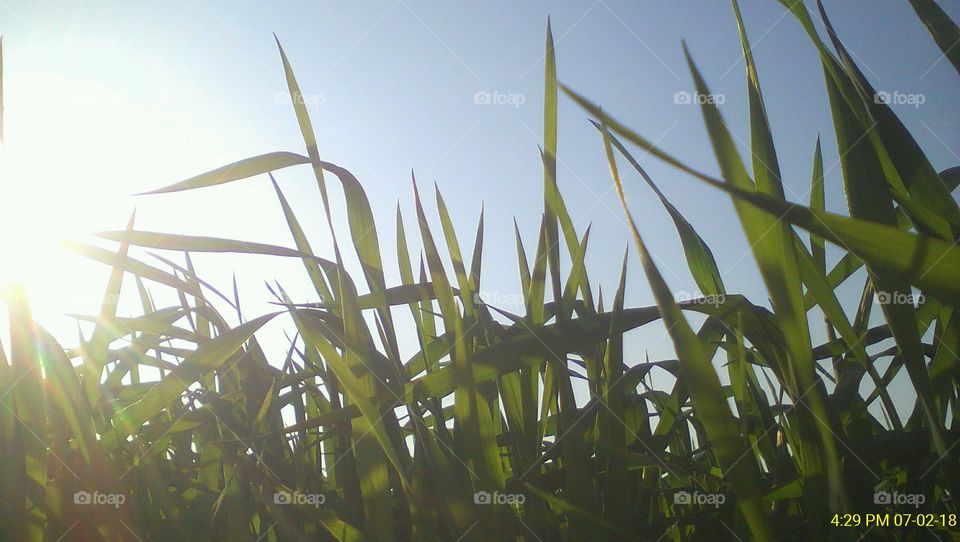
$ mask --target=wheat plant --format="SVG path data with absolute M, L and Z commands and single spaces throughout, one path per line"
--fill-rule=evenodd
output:
M 361 182 L 346 168 L 322 159 L 293 69 L 281 46 L 279 51 L 306 152 L 275 152 L 253 157 L 154 191 L 161 194 L 235 182 L 273 182 L 281 218 L 289 227 L 293 248 L 236 240 L 138 231 L 132 218 L 125 230 L 99 234 L 117 249 L 74 241 L 68 248 L 112 268 L 102 307 L 76 348 L 66 348 L 33 320 L 25 296 L 13 291 L 5 300 L 10 314 L 10 342 L 0 354 L 0 539 L 12 541 L 105 540 L 341 541 L 830 540 L 959 540 L 956 497 L 960 488 L 957 423 L 960 338 L 960 210 L 953 195 L 960 170 L 936 171 L 912 136 L 863 75 L 817 4 L 829 38 L 822 39 L 802 1 L 781 0 L 820 51 L 849 213 L 826 212 L 822 150 L 813 141 L 810 200 L 786 200 L 758 74 L 736 0 L 732 3 L 746 61 L 751 154 L 745 162 L 715 103 L 702 104 L 703 119 L 719 165 L 719 177 L 689 167 L 578 93 L 559 84 L 549 22 L 545 56 L 542 220 L 538 231 L 515 236 L 517 271 L 524 297 L 524 313 L 515 315 L 482 300 L 483 217 L 474 232 L 456 231 L 439 190 L 430 203 L 413 179 L 413 208 L 398 212 L 392 229 L 375 219 Z M 637 252 L 625 257 L 612 296 L 593 291 L 585 260 L 590 234 L 573 225 L 557 181 L 557 101 L 562 91 L 594 120 Z M 770 297 L 769 308 L 726 289 L 710 249 L 631 154 L 634 147 L 731 196 Z M 253 253 L 300 260 L 321 304 L 291 299 L 280 284 L 268 284 L 277 311 L 252 317 L 242 313 L 238 289 L 223 291 L 197 276 L 190 253 Z M 624 197 L 620 171 L 625 166 L 636 170 L 667 209 L 701 298 L 678 303 L 649 253 Z M 310 167 L 334 248 L 319 256 L 273 177 L 289 167 Z M 625 360 L 624 336 L 642 326 L 661 324 L 669 330 L 677 359 Z M 957 27 L 932 0 L 912 0 L 912 6 L 954 67 L 960 70 Z M 255 335 L 269 321 L 283 317 L 294 326 L 284 351 L 265 353 Z M 904 370 L 910 381 L 915 405 L 906 415 L 895 408 L 889 384 Z M 120 317 L 115 299 L 132 280 L 143 314 Z M 652 288 L 656 306 L 626 307 L 627 285 Z M 860 301 L 843 304 L 837 288 L 849 280 L 862 280 Z M 822 313 L 828 341 L 815 345 L 807 316 Z M 335 231 L 331 214 L 336 205 L 345 207 L 350 231 Z M 690 52 L 687 59 L 698 93 L 710 94 Z M 384 254 L 379 239 L 388 233 L 396 238 L 397 254 Z M 905 512 L 914 524 L 868 524 Z M 158 288 L 174 293 L 179 304 L 157 306 Z M 417 352 L 403 356 L 399 337 L 415 337 Z M 363 272 L 350 274 L 344 252 L 354 251 Z M 330 201 L 327 186 L 339 182 L 346 201 Z M 385 266 L 395 266 L 401 282 L 387 284 Z M 843 255 L 828 263 L 827 242 Z M 158 256 L 150 261 L 134 256 L 145 250 Z M 412 326 L 394 322 L 408 312 Z

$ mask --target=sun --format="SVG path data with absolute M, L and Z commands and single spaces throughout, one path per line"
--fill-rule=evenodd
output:
M 50 186 L 36 178 L 29 163 L 37 157 L 19 153 L 9 145 L 0 149 L 0 256 L 0 285 L 7 286 L 13 283 L 25 284 L 31 282 L 55 260 L 57 238 L 70 227 L 61 208 L 61 200 L 52 193 L 45 193 Z
M 96 307 L 96 291 L 84 292 L 82 287 L 67 291 L 67 286 L 79 284 L 74 277 L 78 259 L 62 247 L 63 240 L 83 238 L 96 231 L 122 228 L 135 203 L 130 194 L 146 189 L 141 177 L 148 155 L 162 151 L 170 135 L 154 112 L 127 96 L 91 80 L 38 73 L 4 77 L 4 142 L 0 150 L 0 286 L 22 285 L 35 309 L 45 307 L 60 313 L 77 297 L 89 295 L 89 306 Z

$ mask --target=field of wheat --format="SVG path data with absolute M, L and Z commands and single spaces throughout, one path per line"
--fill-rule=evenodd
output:
M 761 85 L 736 0 L 733 4 L 746 65 L 750 131 L 749 154 L 741 153 L 715 102 L 699 104 L 721 176 L 688 166 L 581 93 L 558 82 L 552 29 L 546 29 L 542 164 L 543 203 L 539 231 L 515 232 L 516 273 L 523 288 L 523 312 L 513 313 L 482 297 L 483 215 L 474 231 L 456 231 L 442 196 L 411 179 L 414 197 L 398 206 L 396 217 L 374 217 L 361 178 L 322 156 L 293 66 L 277 42 L 304 148 L 252 157 L 153 191 L 191 191 L 233 182 L 272 183 L 292 240 L 288 247 L 226 239 L 139 231 L 133 217 L 126 229 L 101 234 L 116 250 L 76 241 L 69 248 L 112 269 L 92 335 L 55 338 L 32 319 L 28 298 L 13 289 L 4 300 L 10 315 L 9 343 L 0 348 L 0 541 L 116 540 L 329 541 L 415 541 L 958 540 L 960 340 L 960 212 L 955 195 L 960 167 L 937 172 L 908 130 L 849 55 L 821 5 L 816 13 L 797 1 L 779 0 L 807 32 L 820 57 L 835 130 L 838 157 L 823 157 L 819 140 L 810 142 L 810 201 L 786 199 Z M 629 229 L 618 285 L 594 292 L 585 260 L 590 231 L 576 231 L 557 181 L 557 100 L 572 100 L 595 125 Z M 770 299 L 752 299 L 726 289 L 712 251 L 643 168 L 641 160 L 659 160 L 731 198 Z M 239 253 L 300 260 L 321 303 L 292 299 L 279 283 L 269 284 L 276 311 L 252 315 L 241 310 L 242 291 L 198 277 L 189 256 L 200 253 Z M 678 301 L 644 242 L 642 220 L 632 215 L 620 178 L 627 169 L 636 171 L 662 203 L 701 297 Z M 326 218 L 334 251 L 319 255 L 273 176 L 293 167 L 312 169 L 321 196 L 313 207 Z M 670 334 L 675 360 L 625 359 L 623 338 L 640 327 L 662 322 Z M 932 0 L 910 2 L 949 62 L 960 72 L 959 29 Z M 848 213 L 826 211 L 823 161 L 840 162 Z M 285 352 L 265 352 L 255 333 L 279 316 L 293 322 Z M 897 411 L 888 385 L 903 371 L 910 379 L 912 412 Z M 135 284 L 143 314 L 120 317 L 116 300 L 123 284 Z M 650 288 L 657 304 L 630 308 L 623 302 L 626 288 Z M 686 57 L 698 95 L 711 95 L 691 50 Z M 348 213 L 349 231 L 336 231 L 330 217 L 335 206 Z M 852 305 L 836 291 L 856 279 L 861 298 Z M 412 355 L 401 354 L 399 337 L 414 337 L 420 349 Z M 362 273 L 348 274 L 343 257 L 349 250 L 361 263 Z M 811 337 L 811 312 L 829 339 L 820 345 Z M 132 247 L 164 255 L 163 260 L 136 259 Z M 179 303 L 157 306 L 159 290 L 171 291 Z M 397 254 L 381 251 L 383 236 L 395 236 Z M 330 182 L 342 187 L 344 202 L 327 196 Z M 385 267 L 398 269 L 401 283 L 387 284 Z M 818 35 L 815 18 L 823 18 L 829 35 Z M 843 255 L 828 259 L 828 243 Z M 412 327 L 395 323 L 401 311 Z

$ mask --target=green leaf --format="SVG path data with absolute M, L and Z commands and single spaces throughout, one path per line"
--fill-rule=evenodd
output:
M 725 191 L 764 211 L 818 235 L 876 265 L 886 267 L 924 291 L 955 303 L 960 303 L 960 286 L 954 278 L 960 274 L 960 249 L 937 238 L 905 232 L 897 228 L 819 211 L 734 186 L 699 171 L 674 158 L 605 113 L 598 107 L 567 88 L 562 87 L 570 97 L 623 138 L 637 145 L 671 165 L 714 187 Z
M 116 413 L 113 418 L 115 442 L 111 442 L 114 446 L 122 439 L 131 434 L 145 422 L 152 418 L 174 401 L 193 383 L 201 379 L 211 371 L 216 370 L 231 358 L 256 331 L 280 313 L 270 313 L 240 325 L 202 344 L 173 371 L 161 379 L 150 391 L 130 406 Z
M 192 285 L 171 274 L 146 264 L 129 256 L 125 256 L 94 246 L 72 241 L 64 241 L 63 245 L 67 250 L 110 266 L 115 266 L 124 271 L 149 280 L 172 287 L 177 290 L 199 297 L 204 295 Z
M 289 152 L 273 152 L 238 161 L 197 176 L 151 191 L 141 194 L 145 195 L 176 192 L 223 184 L 296 165 L 309 163 L 309 159 L 301 155 Z
M 309 242 L 298 220 L 276 181 L 271 174 L 271 180 L 284 214 L 285 219 L 299 251 L 307 255 L 302 260 L 316 292 L 320 295 L 322 301 L 327 303 L 334 304 L 336 299 L 331 290 L 323 271 L 330 271 L 334 266 L 325 264 L 322 272 L 318 261 L 315 257 Z M 335 276 L 335 272 L 331 273 Z
M 810 208 L 819 211 L 825 211 L 825 197 L 823 163 L 820 140 L 818 136 L 815 148 L 811 186 L 810 199 Z M 824 240 L 820 237 L 815 235 L 810 235 L 810 241 L 812 256 L 815 262 L 822 273 L 826 273 L 826 261 Z
M 799 268 L 795 251 L 794 232 L 785 222 L 734 198 L 736 209 L 769 293 L 777 322 L 784 335 L 791 363 L 780 369 L 784 383 L 792 400 L 807 407 L 799 415 L 801 440 L 797 443 L 799 458 L 812 496 L 823 492 L 814 486 L 830 484 L 830 502 L 826 503 L 821 499 L 807 499 L 807 505 L 816 522 L 825 522 L 828 503 L 833 511 L 842 509 L 843 494 L 840 484 L 840 467 L 834 432 L 827 424 L 829 419 L 824 396 L 817 384 L 809 330 L 803 301 Z M 775 153 L 748 44 L 740 23 L 750 91 L 751 144 L 755 182 L 749 177 L 732 137 L 716 105 L 704 102 L 701 108 L 709 136 L 724 179 L 728 185 L 782 199 L 783 195 Z M 685 53 L 698 93 L 710 96 L 710 91 L 685 47 Z M 818 433 L 823 446 L 815 446 L 812 433 Z M 734 1 L 735 13 L 739 13 Z
M 561 300 L 561 283 L 560 276 L 559 239 L 557 221 L 559 210 L 557 182 L 557 144 L 558 134 L 557 107 L 557 81 L 555 52 L 550 19 L 548 18 L 547 25 L 546 48 L 544 59 L 544 140 L 541 155 L 544 171 L 544 204 L 546 243 L 553 297 L 555 301 Z
M 682 377 L 690 394 L 697 417 L 704 428 L 712 448 L 720 463 L 726 480 L 730 483 L 738 497 L 737 502 L 756 540 L 770 540 L 774 538 L 772 527 L 762 502 L 759 472 L 755 461 L 744 458 L 744 446 L 718 377 L 702 344 L 685 319 L 670 290 L 649 254 L 627 205 L 607 130 L 603 126 L 604 143 L 609 167 L 643 266 L 665 325 L 677 351 Z
M 260 243 L 211 237 L 182 235 L 144 231 L 114 232 L 101 232 L 94 234 L 102 238 L 117 241 L 125 241 L 132 245 L 157 249 L 190 252 L 227 253 L 233 253 L 267 255 L 284 257 L 309 258 L 320 262 L 329 267 L 336 265 L 332 262 L 289 248 Z
M 324 209 L 331 235 L 335 235 L 333 228 L 329 200 L 323 173 L 323 167 L 320 158 L 316 139 L 303 96 L 296 79 L 295 75 L 284 50 L 278 38 L 274 35 L 277 46 L 281 57 L 290 98 L 308 154 L 307 162 L 311 164 L 321 196 Z
M 956 47 L 960 39 L 960 31 L 957 26 L 934 0 L 909 0 L 918 16 L 927 28 L 943 53 L 953 65 L 956 71 L 960 74 L 960 50 Z
M 701 291 L 708 296 L 714 296 L 725 293 L 725 288 L 718 268 L 712 252 L 703 240 L 686 219 L 671 203 L 636 160 L 615 136 L 608 134 L 611 144 L 620 152 L 641 176 L 658 197 L 670 215 L 679 234 L 689 270 Z M 593 121 L 594 126 L 600 129 L 600 124 Z

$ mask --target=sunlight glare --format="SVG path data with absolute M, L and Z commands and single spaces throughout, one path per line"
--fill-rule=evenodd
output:
M 147 157 L 163 147 L 164 137 L 169 135 L 161 117 L 113 91 L 86 80 L 32 74 L 5 80 L 5 142 L 0 151 L 0 285 L 21 284 L 26 288 L 33 304 L 56 306 L 51 298 L 70 274 L 76 258 L 69 256 L 60 246 L 61 240 L 82 238 L 91 232 L 122 227 L 134 204 L 129 195 L 145 188 L 139 175 L 149 163 Z

